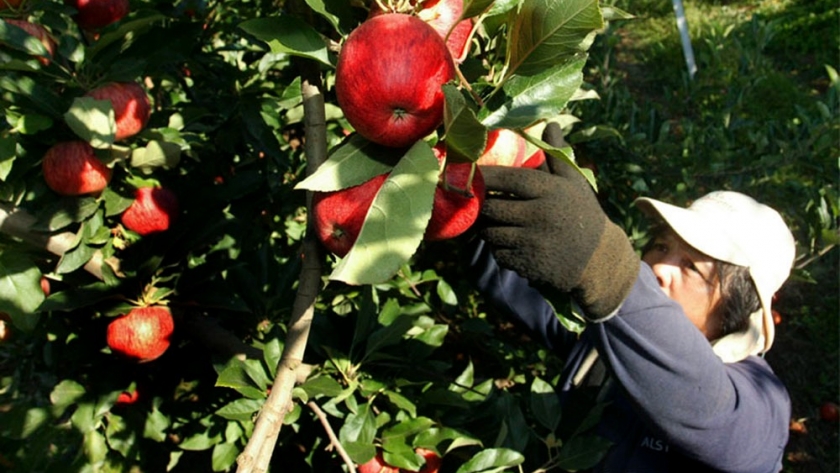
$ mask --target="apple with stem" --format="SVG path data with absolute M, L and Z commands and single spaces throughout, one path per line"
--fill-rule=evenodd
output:
M 463 0 L 426 0 L 421 2 L 420 9 L 415 12 L 417 0 L 410 1 L 413 13 L 434 28 L 444 40 L 456 64 L 462 63 L 465 59 L 469 50 L 468 45 L 473 31 L 473 22 L 472 18 L 461 20 L 463 9 Z M 378 2 L 374 0 L 371 4 L 369 18 L 386 13 Z M 402 13 L 410 13 L 407 11 L 398 11 Z
M 454 238 L 469 229 L 478 217 L 485 198 L 486 189 L 483 177 L 479 168 L 471 163 L 447 163 L 445 159 L 446 153 L 445 144 L 441 141 L 432 149 L 444 168 L 435 192 L 432 214 L 423 238 L 428 241 L 437 241 Z
M 148 362 L 158 358 L 170 347 L 170 338 L 174 331 L 174 322 L 170 310 L 164 306 L 133 307 L 128 313 L 115 319 L 108 325 L 106 339 L 108 345 L 113 352 L 139 362 Z
M 114 140 L 119 141 L 135 135 L 145 127 L 150 117 L 151 107 L 149 99 L 144 89 L 135 82 L 111 82 L 98 87 L 84 94 L 98 100 L 106 100 L 111 103 L 115 118 L 116 127 Z
M 335 89 L 338 102 L 347 120 L 359 134 L 370 141 L 389 147 L 407 147 L 431 133 L 442 123 L 444 102 L 442 85 L 456 77 L 454 63 L 445 42 L 431 26 L 414 15 L 386 13 L 368 19 L 349 34 L 340 51 L 335 74 Z
M 157 186 L 155 187 L 142 187 L 136 190 L 134 200 L 121 216 L 121 221 L 125 227 L 141 235 L 146 235 L 166 231 L 177 220 L 179 212 L 179 201 L 177 195 L 169 188 Z
M 47 185 L 58 194 L 68 196 L 75 196 L 99 193 L 108 185 L 112 174 L 111 169 L 98 159 L 92 147 L 87 142 L 78 140 L 58 143 L 49 148 L 42 160 L 42 172 Z

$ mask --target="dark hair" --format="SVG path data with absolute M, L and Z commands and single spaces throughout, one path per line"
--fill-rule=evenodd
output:
M 718 284 L 721 296 L 716 306 L 711 309 L 720 315 L 720 337 L 733 333 L 744 331 L 748 329 L 750 315 L 759 310 L 761 306 L 758 294 L 747 267 L 741 266 L 715 259 L 714 264 L 714 273 L 715 277 L 709 284 Z M 644 245 L 642 249 L 643 256 L 651 248 L 656 238 L 672 228 L 665 223 L 659 222 L 651 228 L 651 237 Z

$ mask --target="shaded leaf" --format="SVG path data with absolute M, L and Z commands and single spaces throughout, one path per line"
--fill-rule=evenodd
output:
M 576 436 L 566 441 L 560 450 L 556 459 L 558 467 L 570 471 L 576 471 L 591 468 L 599 462 L 612 444 L 609 440 L 594 434 L 590 435 Z
M 452 84 L 444 84 L 443 91 L 445 96 L 444 111 L 444 124 L 446 132 L 445 138 L 447 162 L 475 162 L 484 152 L 487 141 L 487 129 L 478 119 L 474 111 L 468 106 L 464 97 L 458 89 Z
M 535 418 L 545 427 L 551 431 L 555 430 L 560 421 L 561 415 L 561 411 L 559 398 L 554 389 L 550 384 L 538 377 L 535 377 L 531 385 L 530 394 L 530 406 Z
M 23 331 L 31 331 L 36 325 L 39 319 L 37 310 L 45 297 L 40 285 L 41 272 L 35 263 L 24 253 L 4 249 L 0 255 L 0 311 L 8 313 L 14 325 Z

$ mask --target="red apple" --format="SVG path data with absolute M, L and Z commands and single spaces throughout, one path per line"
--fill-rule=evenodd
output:
M 43 276 L 40 279 L 40 286 L 46 298 L 50 295 L 51 289 L 51 285 L 48 278 L 47 278 Z
M 150 101 L 144 89 L 138 84 L 134 82 L 111 82 L 90 91 L 84 95 L 100 100 L 109 100 L 114 111 L 116 126 L 115 141 L 119 141 L 139 133 L 146 125 L 149 119 L 151 111 Z
M 47 51 L 49 55 L 41 57 L 38 57 L 38 61 L 45 66 L 49 65 L 51 59 L 55 52 L 56 46 L 55 42 L 47 30 L 43 26 L 23 20 L 15 19 L 3 19 L 7 23 L 16 26 L 22 29 L 30 35 L 38 39 Z
M 142 235 L 147 235 L 167 230 L 176 220 L 179 214 L 179 202 L 176 194 L 170 189 L 162 187 L 141 187 L 135 193 L 135 199 L 129 207 L 122 213 L 121 220 L 125 227 Z
M 459 64 L 465 59 L 469 50 L 468 45 L 472 33 L 473 23 L 472 18 L 459 21 L 463 11 L 463 0 L 424 0 L 421 9 L 415 13 L 420 19 L 432 26 L 445 41 L 454 61 Z M 386 13 L 377 1 L 373 1 L 370 8 L 369 17 L 377 16 Z M 410 2 L 412 9 L 417 4 L 416 0 Z M 400 13 L 409 13 L 407 10 Z
M 521 167 L 535 169 L 541 166 L 546 160 L 546 156 L 544 150 L 538 148 L 535 152 L 528 157 L 522 164 Z
M 66 3 L 77 10 L 75 17 L 76 22 L 82 29 L 91 30 L 102 28 L 120 20 L 128 14 L 130 7 L 129 0 L 66 0 Z
M 783 319 L 782 315 L 776 310 L 772 308 L 771 312 L 773 319 L 775 325 L 778 325 L 782 323 Z
M 837 423 L 840 418 L 840 407 L 836 404 L 832 402 L 824 402 L 820 407 L 820 417 L 824 420 L 833 423 Z
M 174 323 L 171 313 L 167 307 L 161 306 L 148 306 L 135 308 L 111 322 L 107 328 L 107 343 L 113 352 L 140 362 L 147 362 L 158 358 L 167 350 L 170 344 L 170 338 L 174 330 Z
M 499 165 L 506 166 L 521 167 L 526 159 L 527 142 L 523 137 L 514 131 L 507 129 L 493 129 L 489 131 L 486 145 L 483 153 L 476 162 L 478 165 Z
M 366 20 L 348 36 L 340 52 L 336 69 L 335 88 L 338 101 L 348 121 L 360 135 L 373 142 L 390 147 L 406 147 L 434 131 L 442 122 L 444 101 L 442 85 L 455 78 L 454 63 L 443 39 L 430 25 L 415 16 L 393 13 L 386 13 Z
M 469 49 L 468 45 L 473 25 L 472 19 L 459 20 L 463 12 L 463 0 L 425 0 L 418 14 L 420 18 L 428 23 L 444 38 L 452 56 L 456 63 L 461 63 L 465 59 Z
M 120 393 L 114 405 L 129 405 L 133 404 L 137 402 L 139 398 L 139 391 L 136 389 L 130 392 L 126 391 Z
M 97 193 L 103 190 L 109 183 L 111 176 L 111 170 L 97 158 L 92 147 L 87 142 L 81 141 L 58 142 L 48 150 L 42 160 L 42 169 L 45 181 L 52 190 L 61 195 L 74 196 Z
M 437 241 L 454 238 L 467 230 L 477 219 L 484 201 L 486 188 L 483 177 L 479 168 L 475 167 L 471 185 L 467 188 L 473 167 L 471 163 L 447 163 L 442 174 L 441 181 L 435 190 L 434 202 L 431 217 L 423 238 L 428 241 Z M 442 163 L 445 158 L 445 145 L 440 141 L 434 149 L 436 155 Z
M 314 192 L 312 202 L 312 211 L 318 238 L 329 251 L 340 257 L 345 256 L 354 244 L 362 228 L 367 212 L 377 193 L 387 178 L 387 173 L 375 177 L 359 185 L 336 191 L 326 192 Z
M 363 464 L 359 465 L 357 469 L 358 473 L 399 473 L 399 469 L 386 464 L 382 456 L 382 452 L 378 452 L 375 457 Z

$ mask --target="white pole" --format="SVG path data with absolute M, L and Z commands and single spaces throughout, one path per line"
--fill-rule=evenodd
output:
M 677 26 L 679 30 L 681 38 L 683 50 L 689 75 L 692 80 L 697 70 L 692 47 L 691 41 L 685 16 L 685 12 L 681 0 L 672 0 L 676 18 Z

